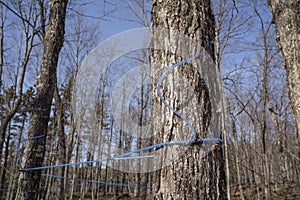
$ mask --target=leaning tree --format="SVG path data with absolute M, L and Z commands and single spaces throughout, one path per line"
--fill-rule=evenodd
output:
M 43 40 L 44 50 L 39 74 L 36 80 L 36 94 L 33 105 L 28 132 L 28 138 L 36 138 L 31 140 L 27 140 L 23 157 L 23 168 L 34 168 L 42 165 L 44 159 L 46 142 L 47 131 L 55 85 L 56 85 L 56 70 L 60 51 L 63 45 L 64 39 L 65 27 L 66 9 L 68 0 L 54 0 L 49 2 L 50 12 L 48 24 Z M 18 186 L 19 186 L 16 199 L 25 200 L 41 199 L 40 195 L 41 189 L 40 185 L 41 175 L 41 170 L 23 170 L 19 178 Z

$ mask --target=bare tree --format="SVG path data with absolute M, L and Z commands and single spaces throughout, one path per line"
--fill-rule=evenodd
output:
M 45 151 L 45 144 L 51 105 L 56 81 L 56 69 L 60 51 L 63 45 L 66 10 L 68 1 L 66 0 L 58 1 L 54 0 L 49 2 L 50 12 L 49 20 L 44 39 L 44 50 L 42 62 L 39 75 L 36 81 L 36 96 L 31 116 L 30 117 L 30 124 L 28 132 L 28 137 L 34 137 L 43 135 L 45 136 L 38 139 L 28 141 L 25 147 L 23 159 L 23 164 L 24 168 L 28 168 L 41 166 L 43 162 Z M 25 171 L 20 175 L 17 199 L 27 200 L 32 199 L 38 199 L 41 190 L 40 186 L 41 172 L 39 169 L 34 171 Z
M 25 75 L 27 67 L 30 57 L 32 49 L 33 49 L 35 36 L 37 35 L 36 27 L 38 18 L 38 15 L 36 15 L 36 10 L 34 10 L 34 3 L 31 3 L 28 5 L 29 9 L 28 9 L 26 14 L 23 12 L 25 12 L 20 2 L 16 5 L 19 9 L 20 15 L 24 15 L 28 18 L 21 18 L 21 22 L 24 30 L 25 45 L 21 64 L 21 68 L 19 76 L 20 77 L 16 79 L 17 84 L 15 84 L 15 88 L 17 89 L 16 95 L 16 99 L 14 103 L 1 120 L 2 122 L 0 128 L 0 158 L 1 158 L 3 146 L 4 141 L 7 127 L 11 120 L 14 116 L 21 103 L 22 100 L 23 86 L 25 78 Z M 3 45 L 2 47 L 2 56 L 1 61 L 3 65 Z M 0 2 L 1 6 L 3 2 Z M 1 41 L 2 45 L 4 44 Z
M 11 122 L 20 107 L 22 103 L 23 95 L 23 87 L 25 79 L 25 75 L 30 61 L 30 57 L 33 49 L 36 44 L 35 40 L 37 33 L 37 24 L 39 16 L 37 13 L 37 10 L 34 3 L 30 2 L 26 5 L 20 3 L 22 2 L 15 2 L 10 5 L 4 4 L 0 0 L 1 10 L 1 24 L 0 37 L 1 35 L 0 50 L 1 57 L 0 65 L 1 69 L 0 70 L 0 87 L 1 87 L 0 91 L 2 94 L 2 89 L 12 92 L 12 100 L 2 111 L 0 118 L 1 123 L 0 128 L 0 160 L 3 154 L 6 158 L 4 160 L 3 167 L 5 167 L 8 162 L 7 157 L 9 153 L 9 147 L 11 140 L 10 141 L 11 134 L 9 130 Z M 13 67 L 6 71 L 15 75 L 10 78 L 12 82 L 12 85 L 6 83 L 6 88 L 2 82 L 2 75 L 4 63 L 4 46 L 3 42 L 4 36 L 3 32 L 4 28 L 4 21 L 6 17 L 2 12 L 9 9 L 14 10 L 10 7 L 17 8 L 12 15 L 15 17 L 19 13 L 22 17 L 17 16 L 17 22 L 11 26 L 15 26 L 20 27 L 23 33 L 17 36 L 21 38 L 21 44 L 16 46 L 14 50 L 8 48 L 8 52 L 17 50 L 16 58 L 17 59 L 11 62 L 17 65 L 17 67 Z M 2 168 L 0 174 L 1 180 L 0 187 L 4 187 L 5 182 L 7 177 L 6 176 L 7 169 Z M 0 199 L 2 196 L 2 189 L 0 192 Z M 3 5 L 6 5 L 4 10 Z M 3 147 L 5 146 L 5 152 Z M 5 64 L 8 66 L 10 64 Z M 7 77 L 4 78 L 7 80 Z
M 269 0 L 269 6 L 271 11 L 273 15 L 273 21 L 276 26 L 276 30 L 278 38 L 278 44 L 280 48 L 283 55 L 284 60 L 284 64 L 287 74 L 287 84 L 289 92 L 289 96 L 291 101 L 291 106 L 293 110 L 294 119 L 296 124 L 296 135 L 298 139 L 298 145 L 300 145 L 300 58 L 300 43 L 299 39 L 300 31 L 299 27 L 300 21 L 299 17 L 300 13 L 300 2 L 297 0 Z M 300 159 L 300 147 L 297 154 Z

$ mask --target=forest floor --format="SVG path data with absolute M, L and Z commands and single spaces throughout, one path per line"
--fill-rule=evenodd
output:
M 271 187 L 271 195 L 270 200 L 300 200 L 300 186 L 290 184 L 286 186 L 288 187 L 279 187 L 276 189 L 275 185 Z M 243 189 L 245 200 L 255 200 L 259 199 L 264 200 L 264 191 L 263 189 L 259 187 L 252 186 L 247 188 L 245 186 Z M 128 199 L 134 200 L 138 200 L 139 198 L 134 196 L 133 192 L 132 194 L 125 194 L 115 197 L 117 196 L 111 195 L 102 197 L 97 199 L 98 200 L 130 200 Z M 239 190 L 237 186 L 233 186 L 235 187 L 231 187 L 231 200 L 240 200 L 241 198 Z M 148 194 L 146 199 L 144 200 L 152 200 L 153 198 L 152 196 Z M 85 200 L 92 200 L 92 198 L 85 198 Z
M 289 184 L 284 187 L 280 185 L 276 187 L 275 185 L 271 186 L 271 195 L 270 200 L 300 200 L 300 188 L 299 184 L 298 186 L 291 184 Z M 245 199 L 248 200 L 265 199 L 264 195 L 264 191 L 261 187 L 257 187 L 253 185 L 253 186 L 247 188 L 243 186 L 243 191 Z M 231 200 L 240 200 L 241 198 L 239 190 L 237 186 L 235 187 L 231 187 Z

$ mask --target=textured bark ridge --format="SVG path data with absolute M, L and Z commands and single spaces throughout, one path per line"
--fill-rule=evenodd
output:
M 271 11 L 273 15 L 273 22 L 275 23 L 278 40 L 278 44 L 280 48 L 283 55 L 284 61 L 284 65 L 286 69 L 287 75 L 287 82 L 291 104 L 293 111 L 294 117 L 296 124 L 296 135 L 298 138 L 299 146 L 300 144 L 300 0 L 269 0 L 269 6 Z
M 45 144 L 51 105 L 56 81 L 56 70 L 58 61 L 59 53 L 63 45 L 64 39 L 64 30 L 67 0 L 54 0 L 49 3 L 50 9 L 50 14 L 48 26 L 44 38 L 44 49 L 41 67 L 40 68 L 40 72 L 36 80 L 36 95 L 32 112 L 30 118 L 30 124 L 28 132 L 28 138 L 43 135 L 45 136 L 37 139 L 27 140 L 23 157 L 23 168 L 29 168 L 42 166 L 45 152 Z M 40 186 L 41 170 L 35 171 L 23 171 L 20 176 L 19 181 L 19 185 L 17 197 L 16 199 L 25 200 L 43 199 L 41 192 L 42 187 Z
M 208 152 L 203 149 L 204 144 L 195 144 L 188 147 L 181 146 L 165 148 L 165 157 L 170 157 L 172 161 L 168 164 L 164 163 L 161 165 L 169 165 L 157 172 L 154 181 L 153 193 L 156 199 L 226 199 L 225 184 L 225 177 L 223 165 L 222 149 L 220 145 L 212 145 Z M 214 49 L 215 27 L 214 17 L 212 7 L 210 1 L 204 0 L 153 0 L 151 18 L 152 16 L 152 27 L 154 32 L 163 28 L 170 30 L 169 34 L 161 35 L 158 33 L 152 36 L 153 49 L 152 54 L 152 76 L 154 83 L 157 83 L 159 77 L 166 68 L 184 59 L 178 49 L 183 49 L 186 44 L 174 36 L 172 30 L 178 31 L 196 41 L 198 46 L 204 47 L 210 57 L 214 60 Z M 214 126 L 211 123 L 212 109 L 211 111 L 212 97 L 209 90 L 220 89 L 221 85 L 215 84 L 213 88 L 209 88 L 202 75 L 197 69 L 200 62 L 196 61 L 179 67 L 172 71 L 163 81 L 161 89 L 165 99 L 171 106 L 183 114 L 193 125 L 197 132 L 197 138 L 210 137 L 209 132 L 209 126 Z M 153 95 L 153 103 L 162 104 L 161 109 L 154 110 L 153 114 L 155 138 L 155 143 L 159 143 L 168 141 L 192 139 L 191 131 L 182 120 L 163 105 L 157 94 L 157 88 L 154 84 Z M 163 48 L 155 43 L 163 43 Z M 219 136 L 221 135 L 221 127 L 219 127 Z

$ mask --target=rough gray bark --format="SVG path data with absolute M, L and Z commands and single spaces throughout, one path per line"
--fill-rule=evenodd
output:
M 289 96 L 292 109 L 296 125 L 296 135 L 298 138 L 298 145 L 300 145 L 300 39 L 299 41 L 300 33 L 300 0 L 269 0 L 269 6 L 271 11 L 273 15 L 273 22 L 275 23 L 278 40 L 278 44 L 283 55 L 284 60 L 284 64 L 287 74 L 287 83 L 289 92 Z M 300 148 L 299 150 L 299 158 L 300 156 Z
M 226 199 L 226 192 L 224 166 L 224 162 L 220 145 L 214 145 L 207 154 L 203 157 L 203 146 L 194 144 L 185 149 L 184 148 L 181 156 L 171 153 L 171 156 L 179 156 L 166 167 L 165 167 L 155 174 L 154 181 L 153 193 L 155 199 Z M 204 0 L 153 0 L 151 17 L 154 32 L 162 28 L 175 30 L 194 39 L 200 46 L 204 47 L 210 56 L 214 59 L 215 24 L 211 2 Z M 165 100 L 173 107 L 181 112 L 192 123 L 196 130 L 198 138 L 209 137 L 208 133 L 211 117 L 211 103 L 210 90 L 204 80 L 191 64 L 186 64 L 181 67 L 174 70 L 168 75 L 162 85 L 162 89 Z M 191 131 L 187 127 L 176 115 L 162 105 L 162 108 L 153 112 L 155 138 L 155 143 L 186 139 L 192 139 L 183 137 L 189 136 Z M 165 69 L 175 63 L 181 61 L 181 55 L 175 51 L 185 44 L 169 45 L 177 42 L 170 31 L 168 34 L 162 36 L 156 35 L 153 41 L 152 64 L 152 70 L 153 82 L 157 84 L 158 78 Z M 153 103 L 162 104 L 157 94 L 157 88 L 154 84 L 153 95 Z M 163 50 L 159 50 L 156 45 L 157 38 L 164 45 Z M 171 151 L 177 148 L 181 149 L 181 147 L 168 148 L 164 151 Z M 189 91 L 194 94 L 187 100 Z M 221 87 L 221 85 L 216 84 L 216 87 Z M 221 129 L 219 135 L 221 138 Z
M 0 18 L 1 22 L 0 27 L 0 93 L 2 90 L 2 81 L 3 65 L 3 51 L 4 53 L 3 45 L 3 41 L 4 37 L 3 32 L 3 23 L 4 25 L 3 18 L 3 11 L 2 4 L 0 4 Z
M 45 152 L 45 144 L 51 105 L 56 81 L 56 70 L 59 54 L 64 42 L 64 32 L 66 9 L 68 0 L 54 0 L 49 3 L 50 11 L 49 21 L 44 40 L 44 51 L 39 75 L 36 81 L 36 96 L 30 118 L 30 123 L 28 131 L 28 138 L 42 135 L 46 135 L 44 137 L 27 141 L 23 155 L 23 168 L 29 168 L 42 166 Z M 41 175 L 41 170 L 34 171 L 22 171 L 20 176 L 18 185 L 19 185 L 17 197 L 16 199 L 27 200 L 39 199 L 39 195 L 41 191 L 40 185 Z

